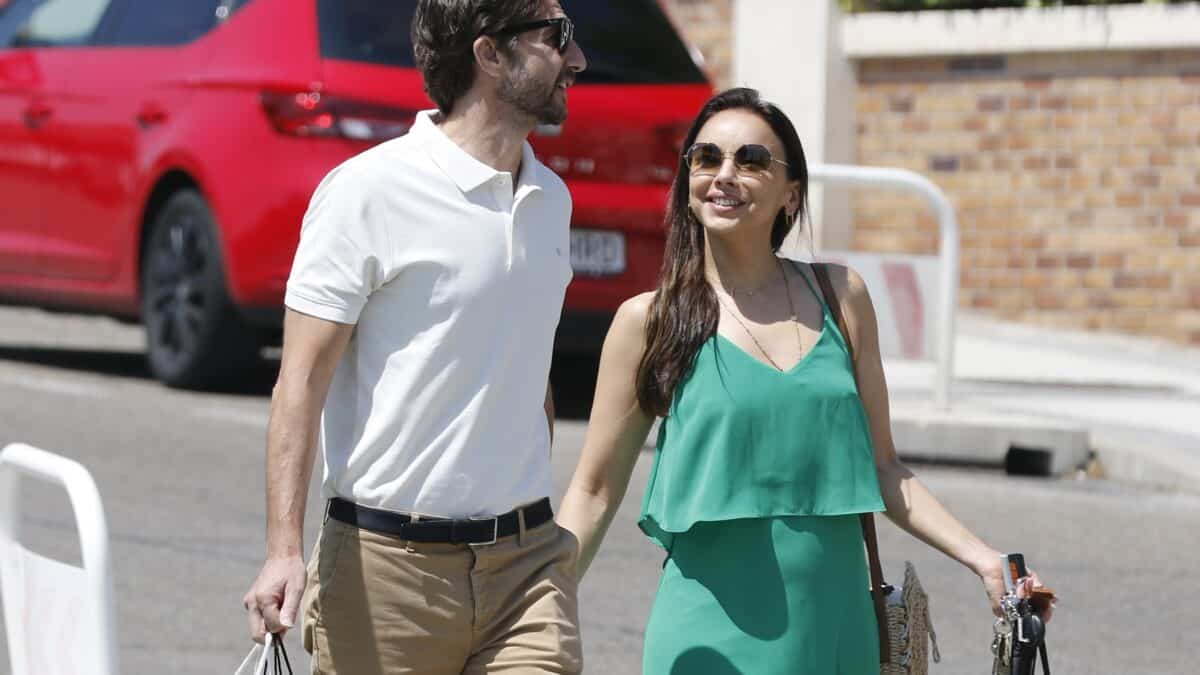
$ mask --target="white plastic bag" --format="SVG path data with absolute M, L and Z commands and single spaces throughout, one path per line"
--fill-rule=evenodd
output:
M 267 633 L 264 645 L 255 644 L 242 663 L 233 675 L 281 675 L 285 674 L 292 675 L 292 670 L 281 639 L 272 634 Z

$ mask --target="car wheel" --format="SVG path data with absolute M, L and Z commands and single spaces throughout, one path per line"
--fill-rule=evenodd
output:
M 173 193 L 154 217 L 142 256 L 142 318 L 146 333 L 148 365 L 155 378 L 173 387 L 204 388 L 227 385 L 257 363 L 260 344 L 254 333 L 239 316 L 226 291 L 222 261 L 213 217 L 205 201 L 196 191 L 188 189 Z

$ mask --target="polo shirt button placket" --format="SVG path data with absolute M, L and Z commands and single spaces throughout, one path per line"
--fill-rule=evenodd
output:
M 504 214 L 507 261 L 508 270 L 512 270 L 514 263 L 514 251 L 515 241 L 513 210 L 514 206 L 514 197 L 507 175 L 499 174 L 493 178 L 492 183 L 494 195 Z
M 491 188 L 498 207 L 505 213 L 511 213 L 513 205 L 513 196 L 511 190 L 503 176 L 498 176 L 491 180 Z

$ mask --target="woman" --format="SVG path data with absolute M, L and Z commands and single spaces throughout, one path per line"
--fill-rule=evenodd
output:
M 822 299 L 812 266 L 776 256 L 784 237 L 804 213 L 808 172 L 799 137 L 784 113 L 749 89 L 732 89 L 710 99 L 691 126 L 666 215 L 670 229 L 659 289 L 627 300 L 618 310 L 603 349 L 592 415 L 581 460 L 563 502 L 558 521 L 580 539 L 580 576 L 586 571 L 625 492 L 641 446 L 656 416 L 664 416 L 639 526 L 669 553 L 646 630 L 643 672 L 878 674 L 878 645 L 858 514 L 883 510 L 898 525 L 980 575 L 994 610 L 1004 591 L 1000 556 L 952 517 L 897 458 L 889 428 L 888 400 L 879 351 L 874 310 L 861 277 L 845 267 L 827 267 L 850 335 L 841 335 Z M 851 365 L 845 340 L 851 340 L 856 361 Z

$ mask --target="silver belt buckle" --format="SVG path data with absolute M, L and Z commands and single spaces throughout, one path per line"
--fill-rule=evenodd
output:
M 499 518 L 497 517 L 475 518 L 473 517 L 468 520 L 479 521 L 491 520 L 493 524 L 493 529 L 491 539 L 488 541 L 468 543 L 468 546 L 483 546 L 495 544 L 498 538 L 498 524 Z

